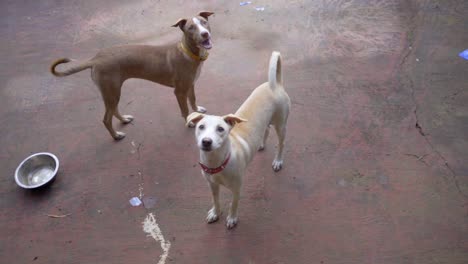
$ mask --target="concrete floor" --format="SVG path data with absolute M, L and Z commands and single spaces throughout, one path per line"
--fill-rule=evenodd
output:
M 468 46 L 468 2 L 464 0 L 362 0 L 260 1 L 241 7 L 238 1 L 175 1 L 164 0 L 106 1 L 21 1 L 5 0 L 0 2 L 0 119 L 2 124 L 0 142 L 0 236 L 1 263 L 157 263 L 163 253 L 160 243 L 143 230 L 143 222 L 152 214 L 170 248 L 165 263 L 437 263 L 457 264 L 468 263 L 468 62 L 457 55 Z M 203 221 L 211 202 L 208 188 L 197 167 L 198 155 L 192 131 L 184 127 L 172 90 L 139 79 L 125 82 L 121 103 L 122 112 L 136 116 L 134 123 L 121 128 L 128 135 L 123 141 L 114 143 L 102 124 L 103 105 L 87 71 L 59 79 L 52 76 L 47 69 L 54 59 L 65 56 L 80 59 L 91 57 L 101 48 L 124 43 L 144 43 L 155 44 L 178 40 L 182 33 L 171 26 L 179 17 L 190 16 L 201 10 L 212 10 L 217 14 L 211 18 L 214 47 L 196 86 L 199 103 L 215 114 L 233 113 L 255 87 L 266 80 L 268 60 L 272 50 L 280 50 L 284 60 L 284 83 L 293 103 L 289 121 L 285 167 L 279 174 L 271 170 L 276 141 L 273 133 L 265 151 L 257 155 L 245 175 L 238 228 L 226 231 L 224 217 L 216 224 L 208 225 Z M 53 185 L 38 191 L 26 191 L 16 186 L 12 177 L 16 166 L 27 154 L 48 150 L 59 157 L 61 164 L 59 175 Z M 140 195 L 157 202 L 133 208 L 127 200 Z M 225 212 L 231 195 L 223 190 L 223 207 Z M 49 218 L 46 214 L 72 214 L 63 218 Z M 265 11 L 255 11 L 254 6 L 265 6 Z

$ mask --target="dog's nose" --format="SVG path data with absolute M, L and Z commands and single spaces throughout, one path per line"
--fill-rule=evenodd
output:
M 207 32 L 203 32 L 201 35 L 202 37 L 206 39 L 207 38 L 209 37 L 209 33 Z
M 210 147 L 212 143 L 212 140 L 209 138 L 204 138 L 203 137 L 202 142 L 203 147 Z

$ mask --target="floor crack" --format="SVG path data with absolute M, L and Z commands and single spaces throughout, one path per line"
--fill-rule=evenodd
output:
M 432 152 L 436 154 L 437 157 L 443 161 L 445 167 L 449 172 L 453 180 L 455 186 L 459 194 L 466 199 L 468 199 L 468 194 L 465 194 L 462 190 L 459 183 L 458 178 L 453 168 L 449 164 L 447 160 L 437 149 L 432 143 L 429 139 L 428 133 L 424 131 L 419 120 L 418 113 L 419 107 L 416 99 L 414 83 L 412 78 L 413 77 L 407 74 L 402 74 L 407 76 L 401 76 L 408 81 L 409 88 L 411 92 L 411 100 L 414 107 L 413 113 L 415 120 L 415 127 L 419 133 L 424 139 L 427 145 L 431 148 Z M 408 43 L 409 41 L 408 49 L 407 53 L 403 57 L 400 64 L 400 68 L 403 68 L 411 54 L 414 41 L 413 37 L 416 30 L 415 23 L 413 19 L 411 28 L 408 33 L 409 37 Z
M 450 173 L 457 189 L 460 194 L 461 195 L 466 199 L 468 199 L 468 195 L 463 192 L 458 181 L 458 178 L 454 170 L 449 164 L 447 160 L 434 146 L 429 139 L 425 136 L 424 137 L 424 138 L 426 142 L 430 147 L 435 154 L 444 162 L 444 165 Z
M 427 136 L 426 135 L 423 130 L 421 126 L 420 126 L 418 121 L 416 121 L 415 127 L 417 128 L 419 133 L 423 136 Z M 415 114 L 416 116 L 416 113 Z
M 435 147 L 432 143 L 427 136 L 430 135 L 425 132 L 424 131 L 420 123 L 418 115 L 418 106 L 415 95 L 415 91 L 413 81 L 410 76 L 408 79 L 411 91 L 411 97 L 414 108 L 413 112 L 415 120 L 415 127 L 418 131 L 421 136 L 423 137 L 427 144 L 431 149 L 444 163 L 444 165 L 450 173 L 451 175 L 456 188 L 460 195 L 466 199 L 468 199 L 468 195 L 463 192 L 460 186 L 457 175 L 453 169 L 449 164 L 447 160 Z

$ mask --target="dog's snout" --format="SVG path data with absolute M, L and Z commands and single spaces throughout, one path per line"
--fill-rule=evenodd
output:
M 203 147 L 210 147 L 212 144 L 212 140 L 209 138 L 204 138 L 203 137 L 202 142 Z
M 207 38 L 209 37 L 209 33 L 207 32 L 203 32 L 201 35 L 202 37 L 206 39 Z

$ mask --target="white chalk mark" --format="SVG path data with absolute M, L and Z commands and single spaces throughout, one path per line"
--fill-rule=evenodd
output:
M 157 223 L 153 213 L 149 213 L 147 217 L 145 219 L 143 223 L 143 231 L 153 238 L 155 241 L 160 242 L 161 247 L 163 251 L 163 252 L 160 256 L 160 258 L 158 264 L 163 264 L 165 263 L 168 256 L 169 250 L 171 245 L 170 241 L 166 241 L 164 237 L 158 224 Z
M 144 196 L 143 192 L 144 188 L 143 190 L 143 183 L 142 183 L 140 184 L 139 185 L 139 198 L 142 199 L 143 199 L 143 194 Z
M 131 144 L 133 148 L 132 148 L 130 152 L 132 153 L 130 154 L 135 154 L 136 152 L 136 145 L 134 141 L 131 141 Z

